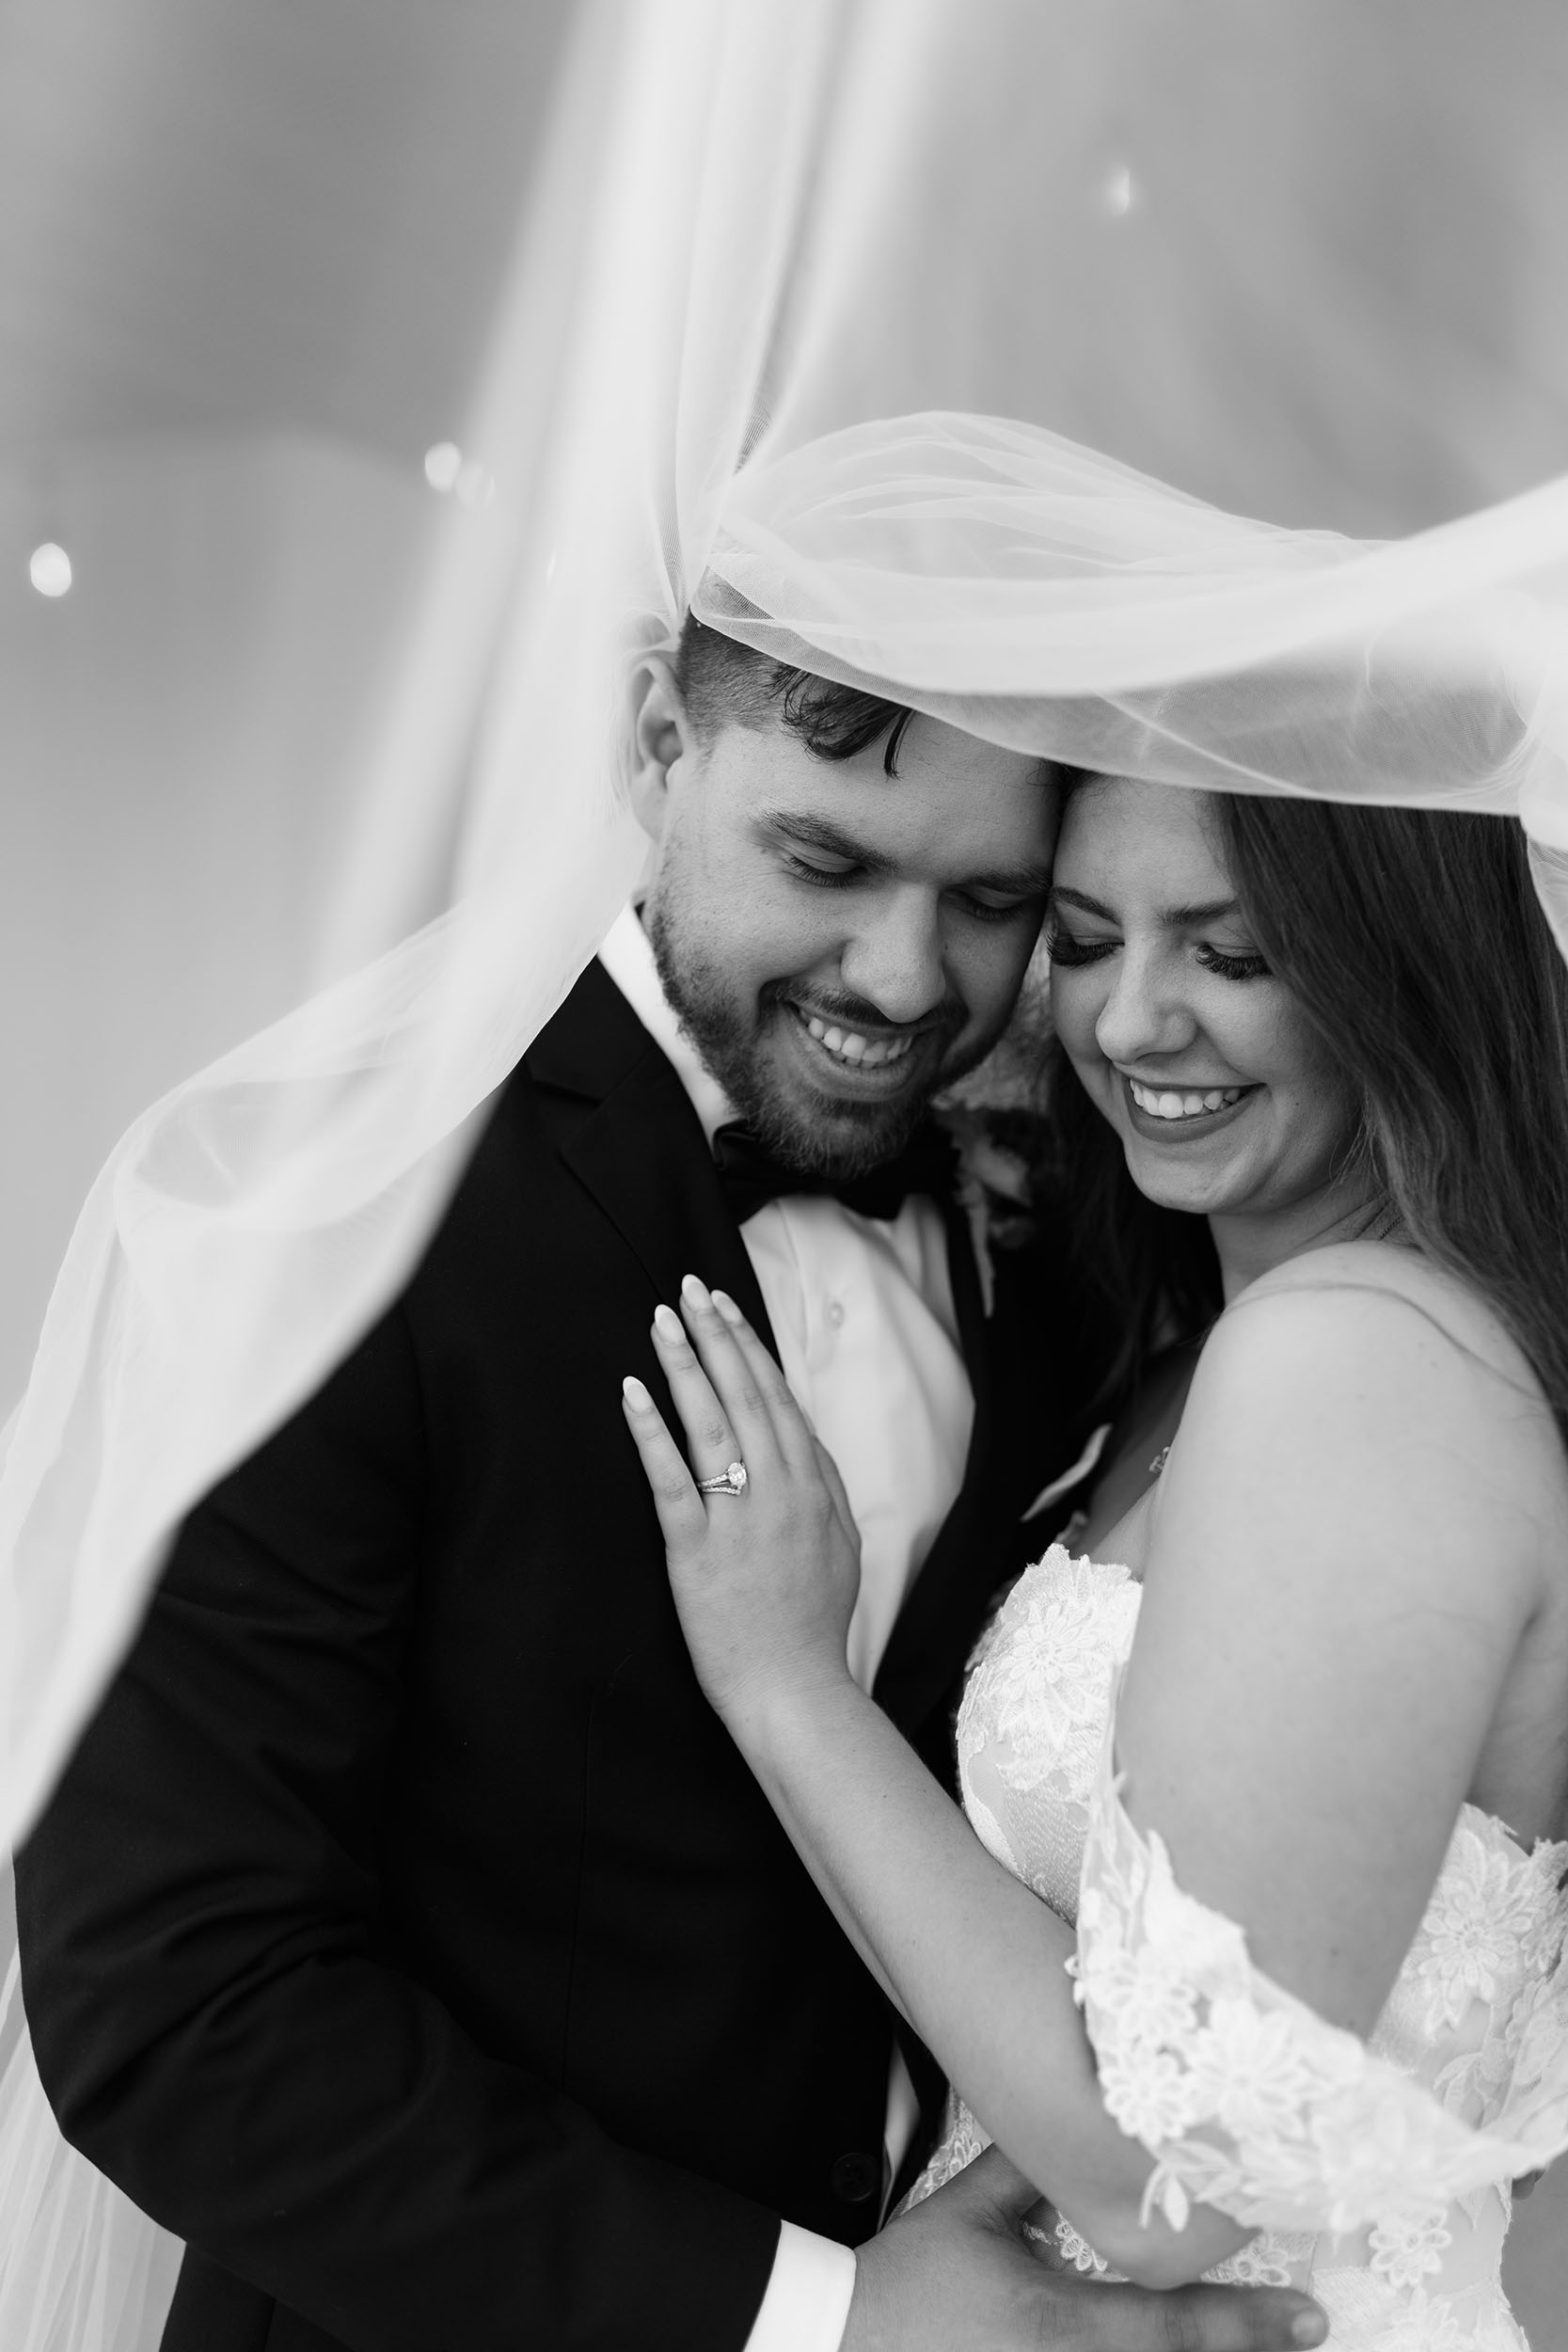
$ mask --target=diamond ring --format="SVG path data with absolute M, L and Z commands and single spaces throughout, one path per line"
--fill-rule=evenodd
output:
M 741 1460 L 731 1461 L 721 1474 L 697 1482 L 698 1491 L 708 1496 L 721 1494 L 738 1496 L 744 1492 L 749 1482 L 747 1470 Z

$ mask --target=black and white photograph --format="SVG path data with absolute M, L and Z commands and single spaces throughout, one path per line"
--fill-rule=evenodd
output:
M 0 2352 L 1568 2352 L 1568 16 L 1556 0 L 0 0 Z

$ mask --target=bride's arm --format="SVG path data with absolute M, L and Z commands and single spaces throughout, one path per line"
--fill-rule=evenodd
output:
M 1196 2206 L 1183 2232 L 1173 2233 L 1160 2214 L 1139 2220 L 1153 2159 L 1108 2117 L 1067 1965 L 1076 1950 L 1073 1931 L 985 1851 L 958 1809 L 878 1707 L 847 1678 L 816 1684 L 801 1680 L 726 1720 L 783 1824 L 835 1914 L 1000 2146 L 1113 2267 L 1146 2287 L 1184 2284 L 1239 2249 L 1254 2233 L 1217 2211 Z
M 710 1310 L 688 1300 L 688 1313 L 722 1401 L 719 1406 L 685 1343 L 665 1335 L 658 1343 L 702 1475 L 738 1454 L 751 1474 L 746 1496 L 705 1505 L 656 1412 L 631 1389 L 627 1407 L 666 1532 L 673 1589 L 703 1683 L 838 1919 L 1004 2149 L 1114 2266 L 1145 2285 L 1180 2284 L 1236 2250 L 1251 2233 L 1217 2213 L 1198 2208 L 1183 2233 L 1138 2217 L 1153 2162 L 1107 2115 L 1066 1964 L 1075 1951 L 1073 1931 L 986 1852 L 955 1805 L 846 1668 L 844 1641 L 858 1581 L 857 1539 L 836 1472 L 812 1438 L 771 1359 L 744 1326 L 726 1330 Z
M 1138 1629 L 1117 1710 L 1117 1757 L 1129 1816 L 1164 1838 L 1180 1885 L 1244 1927 L 1254 1964 L 1333 2024 L 1368 2036 L 1416 1934 L 1522 1640 L 1547 1590 L 1562 1469 L 1555 1423 L 1521 1363 L 1516 1378 L 1496 1367 L 1498 1341 L 1461 1299 L 1454 1335 L 1414 1297 L 1369 1282 L 1350 1253 L 1330 1252 L 1256 1285 L 1224 1318 L 1205 1352 L 1159 1495 Z
M 1259 1296 L 1231 1316 L 1204 1358 L 1163 1497 L 1120 1730 L 1132 1816 L 1165 1835 L 1181 1883 L 1245 1927 L 1258 1964 L 1331 2020 L 1365 2032 L 1378 2013 L 1418 1922 L 1519 1638 L 1539 1597 L 1538 1549 L 1507 1515 L 1541 1486 L 1542 1414 L 1402 1299 L 1337 1293 Z M 1004 2148 L 1113 2264 L 1150 2285 L 1194 2277 L 1248 2234 L 1203 2206 L 1181 2233 L 1138 2220 L 1151 2159 L 1109 2120 L 1063 1966 L 1074 1940 L 1050 1912 L 985 1853 L 956 1810 L 844 1669 L 843 1634 L 855 1586 L 847 1505 L 831 1506 L 775 1369 L 752 1338 L 688 1309 L 754 1483 L 744 1502 L 704 1509 L 677 1455 L 645 1412 L 631 1413 L 664 1512 L 674 1585 L 704 1681 L 828 1899 Z M 665 1348 L 684 1408 L 694 1377 Z M 686 1412 L 695 1438 L 713 1399 Z

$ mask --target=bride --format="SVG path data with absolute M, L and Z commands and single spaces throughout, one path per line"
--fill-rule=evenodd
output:
M 644 1389 L 626 1382 L 626 1416 L 655 1493 L 676 1600 L 704 1686 L 836 1914 L 953 2081 L 947 2130 L 916 2200 L 994 2139 L 1042 2194 L 1041 2257 L 1163 2287 L 1206 2276 L 1310 2286 L 1346 2352 L 1499 2352 L 1523 2344 L 1498 2280 L 1512 2181 L 1568 2143 L 1568 1268 L 1559 1189 L 1568 1150 L 1568 978 L 1534 897 L 1519 830 L 1487 816 L 1243 798 L 1068 771 L 1050 919 L 1057 1126 L 1081 1210 L 1099 1200 L 1134 1343 L 1160 1330 L 1211 1244 L 1218 1311 L 1190 1382 L 1102 1479 L 1084 1524 L 1022 1576 L 977 1645 L 957 1726 L 962 1816 L 846 1671 L 858 1543 L 837 1475 L 734 1303 L 689 1279 L 681 1302 L 689 1341 L 655 1333 L 694 1471 Z M 694 1490 L 734 1456 L 751 1474 L 740 1498 Z

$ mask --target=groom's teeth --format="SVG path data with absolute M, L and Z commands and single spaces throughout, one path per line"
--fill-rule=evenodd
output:
M 1155 1090 L 1130 1078 L 1129 1084 L 1134 1102 L 1148 1115 L 1169 1120 L 1196 1117 L 1229 1105 L 1240 1100 L 1244 1088 L 1212 1089 L 1203 1091 Z
M 872 1041 L 856 1032 L 846 1032 L 835 1026 L 831 1027 L 816 1016 L 803 1015 L 804 1024 L 813 1038 L 853 1067 L 878 1067 L 901 1057 L 911 1049 L 912 1037 Z

